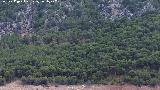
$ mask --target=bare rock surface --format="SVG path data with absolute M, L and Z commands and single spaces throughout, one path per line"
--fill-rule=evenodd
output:
M 158 86 L 153 88 L 153 87 L 144 86 L 140 87 L 135 86 L 131 85 L 124 85 L 120 86 L 116 85 L 89 85 L 91 86 L 84 85 L 68 86 L 64 85 L 54 86 L 56 85 L 48 86 L 40 86 L 26 85 L 22 85 L 20 81 L 17 81 L 13 82 L 4 86 L 2 86 L 1 85 L 0 90 L 160 90 L 160 87 Z

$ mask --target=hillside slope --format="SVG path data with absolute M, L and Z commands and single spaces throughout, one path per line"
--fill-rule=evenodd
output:
M 138 85 L 160 85 L 160 26 L 159 1 L 153 0 L 128 0 L 124 1 L 118 0 L 86 0 L 63 0 L 49 4 L 47 3 L 21 3 L 17 4 L 13 3 L 1 3 L 0 8 L 0 29 L 1 33 L 0 48 L 0 84 L 3 85 L 16 79 L 21 79 L 24 84 L 29 84 L 38 85 L 51 83 L 62 84 L 121 84 L 128 83 Z M 121 16 L 118 15 L 125 11 L 129 12 Z
M 149 12 L 159 12 L 160 6 L 160 1 L 158 0 L 86 0 L 56 0 L 51 3 L 46 2 L 52 0 L 48 0 L 45 2 L 41 2 L 43 1 L 39 0 L 39 4 L 38 2 L 32 2 L 37 0 L 27 0 L 30 2 L 21 3 L 13 2 L 12 3 L 7 0 L 2 0 L 6 2 L 0 2 L 0 29 L 1 27 L 0 35 L 8 34 L 13 33 L 19 33 L 23 36 L 28 35 L 31 33 L 36 32 L 40 30 L 50 29 L 52 28 L 56 28 L 59 30 L 65 30 L 71 27 L 77 26 L 73 24 L 83 22 L 87 23 L 91 23 L 94 25 L 101 22 L 111 20 L 119 19 L 124 18 L 129 18 L 127 19 L 137 16 L 141 16 Z M 9 0 L 12 1 L 14 0 Z

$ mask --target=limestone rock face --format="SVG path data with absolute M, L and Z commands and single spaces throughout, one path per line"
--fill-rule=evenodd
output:
M 8 9 L 6 6 L 6 10 L 10 10 L 11 11 L 6 13 L 4 8 L 3 7 L 4 4 L 0 3 L 1 5 L 0 9 L 3 8 L 4 12 L 1 12 L 6 14 L 8 19 L 2 21 L 0 17 L 0 35 L 3 35 L 9 33 L 15 32 L 19 33 L 23 36 L 33 32 L 40 28 L 46 29 L 51 27 L 53 28 L 57 28 L 57 29 L 61 28 L 65 29 L 64 26 L 67 26 L 66 22 L 70 20 L 86 20 L 90 22 L 94 22 L 95 18 L 90 18 L 96 14 L 104 20 L 108 20 L 108 19 L 112 20 L 124 18 L 130 18 L 134 16 L 140 16 L 148 12 L 153 11 L 159 11 L 160 5 L 160 1 L 158 0 L 86 0 L 55 0 L 55 2 L 51 3 L 44 3 L 28 2 L 20 4 L 15 4 L 10 6 L 10 7 L 14 7 L 12 11 L 12 8 Z M 6 4 L 9 5 L 11 4 Z M 15 12 L 14 10 L 15 7 Z
M 140 16 L 145 13 L 149 11 L 152 11 L 157 10 L 157 7 L 152 3 L 156 1 L 152 0 L 154 1 L 148 0 L 138 0 L 140 1 L 134 0 L 105 0 L 107 1 L 103 0 L 101 4 L 99 4 L 99 6 L 101 9 L 101 14 L 105 16 L 105 18 L 116 19 L 116 18 L 127 17 L 129 18 L 133 16 Z

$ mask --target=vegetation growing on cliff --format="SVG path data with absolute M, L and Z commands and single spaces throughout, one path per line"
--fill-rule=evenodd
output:
M 126 83 L 130 83 L 138 85 L 155 85 L 160 83 L 160 74 L 159 70 L 160 66 L 160 33 L 159 29 L 160 21 L 160 14 L 151 14 L 143 17 L 139 17 L 132 20 L 124 20 L 112 22 L 105 22 L 93 26 L 89 23 L 75 22 L 76 27 L 68 29 L 64 31 L 58 31 L 54 28 L 47 30 L 43 30 L 39 31 L 30 37 L 30 36 L 21 38 L 18 34 L 14 34 L 10 36 L 6 36 L 1 39 L 0 44 L 0 80 L 1 84 L 12 81 L 16 78 L 22 78 L 23 83 L 28 84 L 35 84 L 33 85 L 50 83 L 67 84 L 98 83 L 103 84 Z
M 16 79 L 21 79 L 24 84 L 31 84 L 35 85 L 52 83 L 61 84 L 119 84 L 129 83 L 137 85 L 156 85 L 160 84 L 160 14 L 156 11 L 158 6 L 155 6 L 155 11 L 142 13 L 138 18 L 136 15 L 131 17 L 125 16 L 120 19 L 110 19 L 112 12 L 109 12 L 111 15 L 108 19 L 106 16 L 108 13 L 103 9 L 112 11 L 114 10 L 123 12 L 124 10 L 111 9 L 106 5 L 115 4 L 115 2 L 109 3 L 103 0 L 83 0 L 80 4 L 80 0 L 68 1 L 63 0 L 61 4 L 57 3 L 53 4 L 42 3 L 38 4 L 24 4 L 22 3 L 17 5 L 0 3 L 0 24 L 0 33 L 1 37 L 0 44 L 0 85 L 3 85 Z M 139 10 L 142 12 L 148 9 L 139 9 L 140 6 L 135 3 L 132 4 L 131 0 L 122 3 L 130 10 Z M 147 7 L 152 7 L 150 2 Z M 107 7 L 100 7 L 105 5 Z M 119 1 L 121 0 L 114 0 Z

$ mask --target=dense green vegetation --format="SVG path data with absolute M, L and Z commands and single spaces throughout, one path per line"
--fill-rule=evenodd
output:
M 28 12 L 32 14 L 24 16 L 23 15 L 24 12 L 27 5 L 23 3 L 18 4 L 12 3 L 9 4 L 5 3 L 0 3 L 0 22 L 13 22 L 17 23 L 25 20 L 27 16 L 33 16 L 32 27 L 31 35 L 22 37 L 19 33 L 9 34 L 2 35 L 0 42 L 0 85 L 3 85 L 7 83 L 17 79 L 21 79 L 24 84 L 31 84 L 35 85 L 52 83 L 61 84 L 121 84 L 128 83 L 138 85 L 160 85 L 160 14 L 153 12 L 146 12 L 143 16 L 139 17 L 134 16 L 130 19 L 124 18 L 119 19 L 121 20 L 111 20 L 106 18 L 99 12 L 101 8 L 97 5 L 104 2 L 104 0 L 62 0 L 62 4 L 58 3 L 50 4 L 46 3 L 34 4 L 33 8 L 33 12 Z M 142 5 L 137 4 L 137 2 L 143 2 L 146 0 L 125 0 L 123 2 L 124 6 L 133 12 L 136 12 Z M 159 6 L 159 0 L 152 0 L 157 2 L 153 4 L 157 7 Z M 23 13 L 21 14 L 18 16 L 19 12 Z M 68 6 L 65 3 L 69 3 Z M 17 28 L 17 33 L 19 29 Z
M 54 28 L 52 29 L 39 31 L 30 37 L 25 37 L 21 38 L 20 36 L 15 34 L 10 36 L 3 37 L 0 43 L 0 83 L 3 84 L 6 82 L 9 82 L 17 78 L 21 78 L 24 84 L 35 84 L 33 85 L 41 84 L 53 83 L 64 84 L 80 84 L 84 83 L 89 84 L 93 83 L 100 84 L 108 84 L 125 83 L 129 83 L 139 85 L 155 85 L 160 83 L 160 25 L 160 14 L 150 14 L 142 17 L 135 18 L 131 20 L 124 20 L 112 22 L 104 22 L 100 25 L 96 25 L 93 27 L 89 27 L 87 22 L 86 24 L 82 23 L 76 22 L 77 28 L 71 28 L 67 30 L 63 31 L 58 31 Z M 88 27 L 90 28 L 82 30 L 81 28 L 85 28 Z

